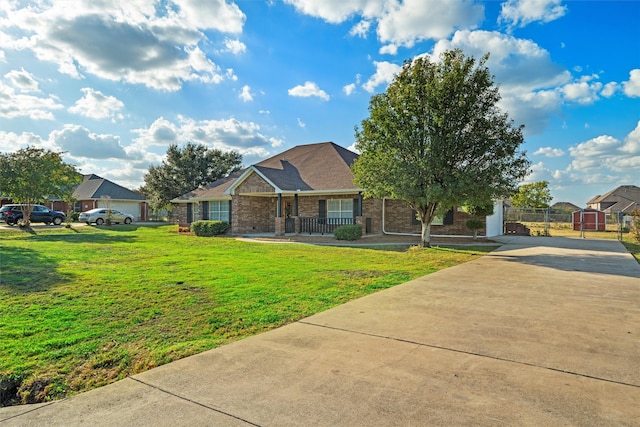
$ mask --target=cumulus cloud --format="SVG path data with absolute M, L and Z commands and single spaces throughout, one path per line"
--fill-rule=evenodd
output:
M 23 92 L 39 92 L 39 85 L 33 75 L 22 68 L 21 70 L 13 70 L 5 74 L 4 76 L 10 83 L 13 87 Z
M 120 112 L 124 106 L 123 102 L 112 96 L 108 96 L 91 88 L 83 88 L 82 91 L 85 95 L 77 101 L 74 106 L 71 107 L 67 110 L 72 113 L 97 119 L 111 118 L 112 120 L 121 119 L 124 117 Z
M 374 66 L 376 67 L 376 72 L 364 83 L 362 87 L 368 92 L 373 93 L 378 86 L 391 83 L 396 75 L 402 70 L 402 66 L 388 62 L 384 61 L 382 62 L 374 62 Z
M 580 80 L 582 81 L 567 84 L 559 89 L 562 93 L 565 100 L 575 102 L 586 105 L 592 104 L 599 99 L 598 94 L 602 89 L 602 84 L 599 82 L 592 82 L 590 78 L 584 78 Z
M 350 96 L 356 89 L 356 84 L 354 83 L 350 83 L 352 84 L 345 85 L 343 88 L 343 92 L 348 96 Z
M 329 23 L 338 24 L 356 16 L 361 17 L 361 21 L 350 29 L 349 35 L 365 37 L 372 26 L 376 26 L 377 37 L 382 43 L 390 45 L 384 48 L 384 53 L 395 54 L 399 46 L 411 47 L 418 41 L 430 39 L 435 40 L 446 37 L 457 29 L 473 29 L 484 19 L 484 7 L 471 0 L 453 0 L 445 2 L 438 0 L 327 0 L 323 1 L 311 0 L 285 0 L 285 2 L 294 6 L 298 12 L 322 19 Z
M 244 85 L 240 94 L 239 93 L 239 97 L 242 101 L 247 102 L 253 101 L 253 97 L 251 93 L 250 88 L 248 85 Z
M 548 147 L 540 147 L 535 153 L 534 151 L 534 155 L 542 155 L 546 157 L 560 157 L 564 155 L 564 151 L 560 149 L 556 148 Z
M 158 90 L 173 91 L 180 89 L 185 81 L 200 81 L 206 83 L 218 83 L 226 77 L 219 66 L 206 57 L 200 46 L 209 41 L 203 30 L 213 30 L 225 33 L 240 33 L 246 17 L 235 4 L 220 0 L 214 0 L 202 3 L 196 0 L 171 0 L 164 2 L 150 2 L 142 0 L 113 0 L 109 2 L 94 2 L 90 0 L 78 0 L 70 8 L 67 2 L 44 2 L 27 6 L 15 1 L 6 5 L 7 29 L 3 35 L 3 48 L 9 49 L 31 50 L 39 60 L 56 63 L 59 72 L 79 79 L 88 73 L 104 79 L 144 85 Z M 241 45 L 232 43 L 232 48 L 241 49 Z
M 16 93 L 15 89 L 0 82 L 0 118 L 12 119 L 20 117 L 27 117 L 33 120 L 54 120 L 53 110 L 64 109 L 63 105 L 59 103 L 57 98 L 53 96 L 38 96 L 21 93 Z
M 460 0 L 444 2 L 440 0 L 406 0 L 402 2 L 389 2 L 384 14 L 379 18 L 377 33 L 381 42 L 404 46 L 411 47 L 417 42 L 423 40 L 437 40 L 448 37 L 457 29 L 471 29 L 477 27 L 484 17 L 484 7 L 469 0 Z
M 299 85 L 292 88 L 288 90 L 288 95 L 296 97 L 318 97 L 326 101 L 330 100 L 330 97 L 324 90 L 320 89 L 318 85 L 314 82 L 307 81 L 304 85 Z
M 101 135 L 93 133 L 84 127 L 77 125 L 65 125 L 63 129 L 54 131 L 49 136 L 50 140 L 64 151 L 67 151 L 72 157 L 82 157 L 96 159 L 123 159 L 127 158 L 125 151 L 120 144 L 120 137 L 113 135 Z
M 630 72 L 630 76 L 629 80 L 623 83 L 624 92 L 626 96 L 633 97 L 640 97 L 640 69 L 635 69 Z
M 502 4 L 501 12 L 498 20 L 507 24 L 511 27 L 523 27 L 533 22 L 550 22 L 559 18 L 565 15 L 567 10 L 566 6 L 561 5 L 562 0 L 508 0 Z
M 240 41 L 236 39 L 226 39 L 224 43 L 226 51 L 228 51 L 234 54 L 240 54 L 246 52 L 246 45 Z
M 602 135 L 581 143 L 569 148 L 570 154 L 573 159 L 568 169 L 571 171 L 578 171 L 583 173 L 596 172 L 600 172 L 604 173 L 609 172 L 615 173 L 626 172 L 640 172 L 640 121 L 635 128 L 622 141 L 612 136 L 606 135 Z
M 602 90 L 601 95 L 607 98 L 611 97 L 612 96 L 619 90 L 619 86 L 618 83 L 614 82 L 610 82 L 606 84 L 605 84 Z

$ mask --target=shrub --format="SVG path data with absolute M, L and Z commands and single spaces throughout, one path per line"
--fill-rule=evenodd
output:
M 201 221 L 196 221 L 191 224 L 191 230 L 196 236 L 205 237 L 209 237 L 223 234 L 227 231 L 229 227 L 229 223 L 221 221 L 215 220 L 199 220 Z
M 484 228 L 484 224 L 482 220 L 473 218 L 467 220 L 466 223 L 467 228 L 468 228 L 473 232 L 474 238 L 475 239 L 477 238 L 477 234 L 480 229 Z
M 362 229 L 361 225 L 357 224 L 350 224 L 348 225 L 343 225 L 336 228 L 334 232 L 334 235 L 337 240 L 347 240 L 352 241 L 360 239 L 362 236 Z

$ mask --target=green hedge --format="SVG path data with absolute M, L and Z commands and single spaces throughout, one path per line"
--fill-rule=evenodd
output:
M 209 237 L 224 234 L 229 228 L 229 223 L 217 220 L 201 220 L 191 223 L 190 227 L 191 231 L 198 236 L 203 237 Z
M 361 225 L 355 224 L 351 224 L 349 225 L 343 225 L 336 228 L 334 232 L 334 235 L 337 240 L 347 240 L 351 241 L 360 239 L 362 236 L 362 229 Z

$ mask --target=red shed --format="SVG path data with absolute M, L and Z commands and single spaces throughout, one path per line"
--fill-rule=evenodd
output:
M 606 227 L 605 218 L 605 213 L 591 208 L 587 208 L 582 210 L 573 212 L 573 230 L 580 231 L 605 231 Z

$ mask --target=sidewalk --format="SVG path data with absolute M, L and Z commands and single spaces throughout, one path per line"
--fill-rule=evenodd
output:
M 236 426 L 476 425 L 517 425 L 640 425 L 640 266 L 618 241 L 504 236 L 501 249 L 469 263 L 446 269 L 331 309 L 284 327 L 169 364 L 104 387 L 57 402 L 28 406 L 0 408 L 0 426 L 60 425 L 123 426 Z

